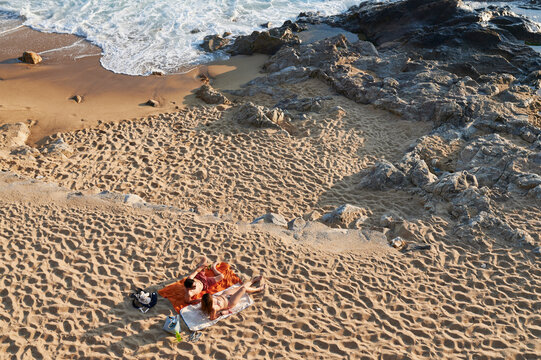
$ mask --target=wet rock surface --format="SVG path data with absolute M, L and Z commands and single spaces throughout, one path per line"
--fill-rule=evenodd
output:
M 38 54 L 34 52 L 30 51 L 25 51 L 22 56 L 18 58 L 18 60 L 24 63 L 31 64 L 37 64 L 41 62 L 42 62 L 42 57 Z

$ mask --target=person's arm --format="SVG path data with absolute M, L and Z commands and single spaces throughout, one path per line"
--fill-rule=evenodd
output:
M 186 289 L 185 292 L 185 303 L 190 304 L 191 302 L 191 295 L 189 289 Z
M 194 279 L 197 274 L 205 269 L 206 266 L 204 265 L 202 265 L 200 266 L 193 271 L 187 278 L 192 279 Z
M 216 317 L 219 317 L 223 315 L 231 314 L 233 312 L 228 309 L 223 309 L 219 311 L 218 311 L 216 315 Z
M 215 320 L 217 318 L 217 314 L 213 308 L 210 315 L 210 320 Z

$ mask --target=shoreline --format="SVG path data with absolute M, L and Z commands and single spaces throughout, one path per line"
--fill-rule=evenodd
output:
M 0 124 L 23 122 L 31 127 L 30 144 L 35 144 L 41 139 L 55 133 L 92 127 L 101 122 L 117 121 L 173 112 L 189 105 L 199 103 L 192 93 L 203 84 L 198 75 L 205 74 L 218 88 L 237 89 L 243 84 L 259 75 L 259 69 L 268 57 L 264 55 L 234 57 L 230 59 L 199 65 L 185 74 L 134 76 L 114 73 L 102 67 L 100 62 L 101 50 L 84 39 L 73 35 L 43 33 L 23 26 L 0 37 Z M 42 55 L 43 62 L 34 66 L 16 61 L 23 51 L 34 51 Z M 159 107 L 145 106 L 148 99 L 159 101 Z M 70 98 L 81 95 L 82 101 L 78 103 Z

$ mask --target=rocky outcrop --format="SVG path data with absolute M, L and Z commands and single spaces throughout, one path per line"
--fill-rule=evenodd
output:
M 216 90 L 209 85 L 205 84 L 199 88 L 196 92 L 196 96 L 201 99 L 208 104 L 227 104 L 225 105 L 232 104 L 227 97 L 226 97 L 220 92 Z
M 237 37 L 232 45 L 226 51 L 232 55 L 250 55 L 254 53 L 258 53 L 272 55 L 276 53 L 283 45 L 293 45 L 301 43 L 298 36 L 293 34 L 290 28 L 279 28 L 266 31 L 254 31 L 251 35 Z
M 277 103 L 274 107 L 286 110 L 293 110 L 301 112 L 320 112 L 323 106 L 323 102 L 332 98 L 330 97 L 323 97 L 303 98 L 293 97 L 291 98 L 287 98 Z
M 234 117 L 239 124 L 252 126 L 262 128 L 270 128 L 281 129 L 280 124 L 284 123 L 287 119 L 285 114 L 280 109 L 269 109 L 262 106 L 257 106 L 250 102 L 249 102 L 237 107 Z
M 206 35 L 201 46 L 205 51 L 210 52 L 214 52 L 218 50 L 223 49 L 230 41 L 230 39 L 223 37 L 219 35 L 208 35 L 207 37 Z
M 42 62 L 42 57 L 38 54 L 34 52 L 29 51 L 25 51 L 22 56 L 18 58 L 18 60 L 24 63 L 31 64 L 37 64 L 41 62 Z
M 406 185 L 406 176 L 402 171 L 398 169 L 390 162 L 383 160 L 378 162 L 372 167 L 361 172 L 361 180 L 358 185 L 361 188 L 373 190 L 381 190 L 395 188 L 399 188 Z

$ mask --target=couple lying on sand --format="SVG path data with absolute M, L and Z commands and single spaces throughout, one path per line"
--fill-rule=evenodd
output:
M 245 283 L 238 288 L 225 290 L 221 295 L 204 294 L 201 299 L 193 300 L 201 291 L 205 291 L 211 286 L 223 280 L 224 276 L 216 269 L 217 263 L 212 264 L 211 268 L 215 275 L 214 277 L 209 277 L 205 275 L 204 269 L 209 266 L 207 257 L 203 257 L 197 267 L 187 278 L 184 282 L 186 289 L 186 303 L 191 304 L 196 304 L 200 302 L 202 311 L 209 316 L 211 320 L 233 312 L 229 309 L 233 309 L 245 293 L 253 293 L 261 291 L 265 288 L 264 280 L 263 276 L 256 277 Z M 253 283 L 259 283 L 259 287 L 253 287 Z

